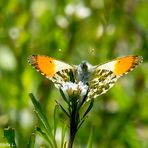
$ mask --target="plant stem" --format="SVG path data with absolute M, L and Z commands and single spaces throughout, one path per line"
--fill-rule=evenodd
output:
M 77 109 L 77 107 L 76 103 L 73 107 L 72 112 L 70 116 L 70 135 L 69 139 L 68 148 L 72 148 L 72 147 L 74 140 L 77 130 L 78 123 L 79 117 L 79 112 L 78 114 L 76 107 Z
M 76 132 L 76 125 L 72 123 L 72 122 L 71 120 L 70 127 L 70 136 L 69 141 L 68 148 L 72 148 L 72 147 L 74 140 Z

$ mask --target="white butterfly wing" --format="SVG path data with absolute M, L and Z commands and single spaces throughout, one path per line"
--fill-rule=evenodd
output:
M 140 56 L 125 56 L 127 57 L 122 57 L 112 61 L 99 66 L 96 66 L 95 69 L 91 75 L 89 81 L 90 88 L 89 95 L 88 93 L 89 98 L 95 98 L 107 92 L 115 83 L 118 79 L 119 78 L 125 74 L 126 74 L 130 71 L 132 71 L 135 67 L 141 63 L 143 58 Z
M 61 84 L 64 80 L 65 82 L 67 81 L 71 81 L 71 75 L 73 75 L 73 71 L 75 71 L 75 67 L 66 63 L 63 62 L 47 56 L 41 55 L 32 55 L 30 56 L 29 56 L 28 60 L 31 65 L 38 71 L 43 75 L 47 77 L 49 79 L 55 83 L 55 85 L 61 85 Z

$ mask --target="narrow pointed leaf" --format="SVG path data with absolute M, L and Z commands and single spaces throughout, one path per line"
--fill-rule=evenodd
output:
M 60 103 L 56 101 L 57 105 L 60 106 L 60 107 L 65 114 L 69 117 L 70 117 L 70 116 Z
M 85 117 L 91 109 L 93 106 L 94 100 L 91 100 L 90 104 L 85 112 L 82 117 L 82 119 L 85 118 Z
M 54 109 L 54 138 L 55 140 L 57 126 L 57 122 L 56 115 L 58 107 L 58 105 L 56 105 Z
M 81 126 L 84 122 L 86 120 L 82 119 L 84 120 L 81 120 L 77 128 L 77 132 Z
M 35 146 L 35 133 L 32 133 L 30 137 L 29 142 L 27 148 L 34 148 Z
M 65 138 L 66 130 L 67 125 L 65 123 L 62 129 L 61 140 L 61 148 L 64 148 L 64 145 L 65 141 L 64 143 Z
M 35 98 L 31 92 L 29 95 L 34 106 L 36 114 L 37 114 L 43 126 L 48 137 L 52 139 L 52 143 L 53 142 L 55 147 L 57 147 L 56 143 L 53 136 L 51 128 L 46 117 L 43 113 L 43 112 L 39 103 Z
M 61 88 L 59 89 L 62 97 L 67 104 L 69 104 L 68 99 L 68 97 L 67 99 L 62 89 Z
M 89 135 L 88 143 L 87 144 L 87 148 L 92 148 L 93 138 L 93 130 L 92 127 Z
M 47 141 L 51 148 L 55 148 L 54 147 L 52 143 L 52 140 L 47 136 L 45 132 L 41 131 L 43 130 L 41 129 L 38 127 L 37 126 L 36 131 L 45 141 Z

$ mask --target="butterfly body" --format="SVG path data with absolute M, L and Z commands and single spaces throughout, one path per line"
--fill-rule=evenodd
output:
M 119 58 L 109 62 L 102 65 L 98 65 L 94 66 L 90 64 L 86 61 L 82 61 L 79 65 L 71 65 L 47 56 L 39 55 L 33 55 L 28 58 L 29 63 L 38 71 L 42 73 L 44 75 L 49 79 L 54 82 L 55 86 L 59 88 L 61 87 L 63 83 L 68 82 L 78 83 L 81 82 L 85 85 L 87 85 L 89 90 L 88 93 L 88 98 L 95 98 L 100 95 L 108 91 L 115 83 L 119 78 L 130 71 L 132 71 L 136 66 L 142 62 L 142 57 L 140 56 L 128 56 Z
M 93 66 L 94 68 L 94 66 L 90 64 L 86 61 L 82 61 L 77 67 L 76 65 L 77 73 L 77 77 L 78 81 L 81 81 L 86 84 L 87 82 L 88 84 L 89 78 L 91 74 L 94 70 Z

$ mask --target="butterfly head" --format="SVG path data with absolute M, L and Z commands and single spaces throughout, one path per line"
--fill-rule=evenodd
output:
M 92 69 L 92 65 L 90 64 L 86 61 L 82 61 L 79 65 L 80 68 L 82 72 L 88 72 Z

